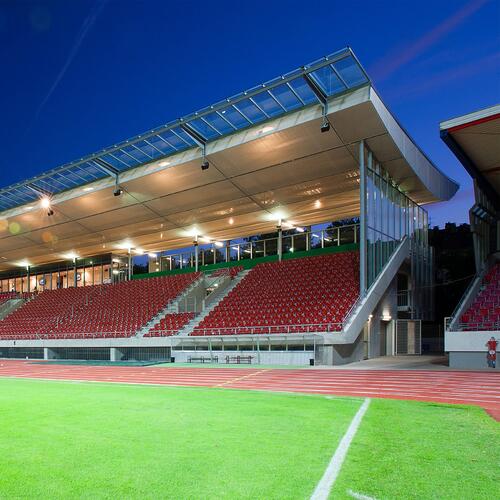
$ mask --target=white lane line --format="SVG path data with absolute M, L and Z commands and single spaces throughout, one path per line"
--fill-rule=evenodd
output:
M 372 497 L 359 493 L 355 492 L 351 490 L 347 490 L 347 494 L 353 498 L 354 498 L 358 500 L 377 500 L 373 497 Z
M 361 423 L 363 417 L 367 410 L 371 400 L 370 398 L 366 398 L 354 417 L 351 422 L 345 434 L 339 444 L 327 467 L 323 476 L 317 485 L 311 497 L 311 500 L 327 500 L 344 461 L 351 443 Z

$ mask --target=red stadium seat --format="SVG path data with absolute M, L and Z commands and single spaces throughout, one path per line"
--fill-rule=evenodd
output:
M 291 259 L 279 262 L 260 264 L 251 270 L 248 274 L 195 329 L 192 335 L 210 335 L 300 333 L 341 330 L 341 323 L 359 296 L 359 252 L 347 252 L 320 256 Z
M 499 330 L 500 326 L 500 263 L 495 263 L 484 277 L 481 289 L 471 305 L 465 313 L 460 317 L 461 329 L 469 331 Z
M 107 337 L 129 337 L 146 324 L 199 277 L 201 273 L 188 273 L 171 276 L 164 276 L 124 282 L 114 285 L 101 285 L 62 289 L 42 292 L 0 322 L 0 339 L 74 338 Z

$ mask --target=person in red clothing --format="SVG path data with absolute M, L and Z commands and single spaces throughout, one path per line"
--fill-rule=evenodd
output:
M 488 367 L 493 368 L 497 367 L 496 366 L 496 351 L 498 343 L 498 342 L 493 336 L 487 341 L 486 345 L 487 349 L 487 359 Z

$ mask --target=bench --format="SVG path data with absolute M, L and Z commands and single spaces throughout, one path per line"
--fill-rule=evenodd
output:
M 188 362 L 191 363 L 197 363 L 195 362 L 203 363 L 207 362 L 211 363 L 213 362 L 218 363 L 218 356 L 209 357 L 207 356 L 201 356 L 195 357 L 189 356 L 188 358 Z
M 251 364 L 252 362 L 253 356 L 242 356 L 238 355 L 236 356 L 226 356 L 226 364 L 232 363 L 241 364 L 248 363 L 246 364 Z

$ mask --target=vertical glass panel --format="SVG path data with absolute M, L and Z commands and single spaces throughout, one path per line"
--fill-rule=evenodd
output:
M 290 236 L 283 236 L 282 241 L 282 252 L 283 254 L 288 253 L 293 250 L 292 237 Z
M 352 226 L 347 226 L 340 228 L 340 245 L 354 243 L 355 235 L 355 226 L 351 225 Z
M 251 252 L 250 243 L 243 243 L 239 245 L 240 251 L 240 260 L 244 260 L 252 258 L 251 257 Z
M 302 234 L 298 234 L 294 235 L 293 247 L 295 252 L 304 251 L 306 250 L 307 241 L 307 237 L 306 233 L 300 233 Z
M 239 249 L 239 245 L 232 245 L 230 248 L 230 261 L 238 261 L 239 259 L 239 253 L 240 253 Z
M 311 249 L 320 248 L 321 248 L 321 236 L 320 232 L 314 232 L 312 233 L 311 234 Z
M 253 254 L 254 258 L 263 257 L 264 255 L 264 241 L 261 240 L 253 243 Z
M 272 239 L 266 240 L 265 245 L 265 252 L 266 256 L 273 255 L 277 255 L 277 240 L 278 239 L 274 238 Z
M 103 284 L 107 284 L 111 283 L 112 278 L 111 274 L 112 268 L 111 270 L 111 265 L 108 264 L 103 266 L 103 273 L 102 278 Z

